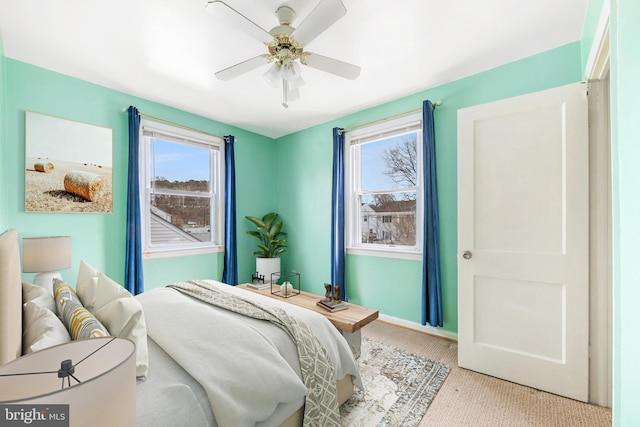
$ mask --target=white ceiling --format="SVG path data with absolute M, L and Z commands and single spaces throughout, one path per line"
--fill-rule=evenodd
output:
M 580 39 L 588 0 L 343 0 L 347 14 L 304 48 L 309 51 L 359 65 L 362 69 L 360 76 L 352 81 L 303 66 L 302 74 L 307 84 L 301 88 L 301 99 L 290 103 L 288 110 L 281 106 L 281 91 L 270 86 L 261 78 L 268 65 L 227 82 L 214 78 L 215 72 L 267 51 L 264 45 L 206 12 L 206 0 L 110 0 L 101 2 L 82 0 L 1 0 L 0 5 L 0 24 L 6 56 L 259 133 L 274 138 L 377 105 Z M 228 4 L 267 30 L 278 24 L 274 12 L 283 3 L 295 10 L 294 28 L 310 11 L 319 0 L 225 0 Z

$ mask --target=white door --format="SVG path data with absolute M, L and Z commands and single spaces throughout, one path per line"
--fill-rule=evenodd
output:
M 459 366 L 539 389 L 583 401 L 588 400 L 589 264 L 589 156 L 586 85 L 579 83 L 549 90 L 458 110 L 458 235 Z

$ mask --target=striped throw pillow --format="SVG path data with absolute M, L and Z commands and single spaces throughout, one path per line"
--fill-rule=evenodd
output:
M 99 337 L 109 336 L 107 329 L 85 308 L 83 307 L 81 302 L 70 287 L 65 283 L 57 280 L 54 284 L 54 292 L 59 315 L 73 340 L 85 339 Z
M 54 279 L 53 286 L 54 297 L 58 316 L 62 319 L 63 303 L 64 300 L 73 300 L 79 302 L 82 306 L 82 302 L 74 291 L 67 283 L 63 281 L 58 279 Z

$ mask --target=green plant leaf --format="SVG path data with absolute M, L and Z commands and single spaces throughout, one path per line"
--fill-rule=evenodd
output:
M 254 216 L 245 216 L 245 218 L 254 224 L 257 228 L 253 230 L 247 230 L 247 234 L 257 238 L 260 242 L 256 245 L 260 250 L 253 253 L 261 257 L 274 257 L 286 251 L 286 239 L 283 237 L 287 235 L 283 230 L 283 220 L 278 219 L 278 214 L 274 212 L 269 212 L 261 219 Z
M 265 227 L 265 223 L 262 219 L 252 216 L 246 216 L 244 217 L 253 223 L 258 227 Z
M 262 220 L 265 225 L 266 228 L 270 228 L 273 223 L 276 219 L 278 215 L 278 214 L 274 212 L 270 212 L 264 216 Z
M 269 231 L 269 234 L 273 235 L 271 236 L 276 236 L 281 230 L 283 226 L 283 222 L 281 219 L 271 226 L 271 227 Z

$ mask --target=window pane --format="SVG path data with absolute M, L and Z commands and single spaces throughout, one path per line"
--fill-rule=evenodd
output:
M 206 197 L 180 196 L 152 193 L 150 211 L 150 236 L 151 244 L 188 244 L 211 241 L 211 206 L 210 199 Z
M 210 162 L 209 149 L 201 147 L 170 142 L 159 139 L 151 138 L 153 158 L 153 172 L 150 178 L 155 188 L 184 191 L 207 192 L 210 187 Z
M 383 193 L 372 195 L 361 196 L 359 201 L 361 224 L 361 243 L 384 245 L 411 246 L 416 246 L 416 192 L 401 192 L 399 193 Z
M 416 150 L 417 132 L 411 133 L 361 144 L 361 187 L 363 191 L 388 190 L 413 186 L 417 185 L 417 154 Z

